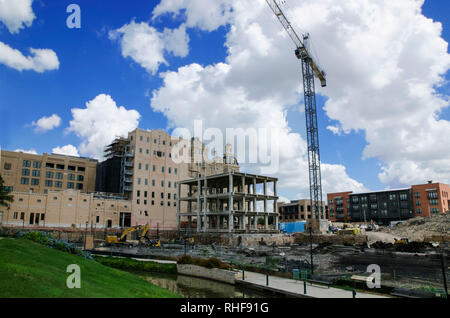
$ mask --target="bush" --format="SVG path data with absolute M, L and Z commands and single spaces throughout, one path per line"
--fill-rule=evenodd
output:
M 55 239 L 51 235 L 46 232 L 38 231 L 32 231 L 26 232 L 20 231 L 13 234 L 13 237 L 26 239 L 46 246 L 55 249 L 62 251 L 67 252 L 74 255 L 81 256 L 88 259 L 93 260 L 91 253 L 80 250 L 76 245 L 72 243 L 68 243 L 67 241 Z
M 103 265 L 120 269 L 127 270 L 146 272 L 162 273 L 171 274 L 177 274 L 176 264 L 161 264 L 153 262 L 138 261 L 136 260 L 124 258 L 104 257 L 100 257 L 96 256 L 95 260 Z
M 188 255 L 185 255 L 178 259 L 177 263 L 180 264 L 190 264 L 208 268 L 229 269 L 230 269 L 230 266 L 219 259 L 215 258 L 204 259 L 200 258 L 194 258 Z

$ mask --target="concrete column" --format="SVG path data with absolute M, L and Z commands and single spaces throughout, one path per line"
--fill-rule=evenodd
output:
M 265 215 L 264 218 L 264 223 L 265 221 L 264 226 L 265 230 L 268 230 L 268 215 Z
M 253 178 L 253 194 L 256 195 L 256 178 Z
M 208 211 L 207 202 L 207 180 L 205 176 L 204 180 L 203 193 L 203 214 L 205 222 L 204 221 L 203 227 L 203 231 L 206 231 L 208 228 L 208 224 L 207 209 Z
M 199 177 L 197 180 L 197 232 L 200 232 L 201 228 L 201 197 L 200 199 L 201 191 L 201 181 Z
M 264 180 L 263 188 L 263 192 L 266 197 L 267 194 L 267 180 Z
M 181 202 L 180 198 L 181 190 L 180 191 L 181 185 L 179 184 L 177 188 L 177 200 L 177 226 L 178 230 L 180 230 L 181 220 L 180 208 Z
M 234 225 L 233 212 L 233 174 L 230 173 L 229 176 L 229 195 L 228 199 L 229 199 L 228 203 L 229 209 L 229 216 L 228 231 L 231 233 L 233 230 Z

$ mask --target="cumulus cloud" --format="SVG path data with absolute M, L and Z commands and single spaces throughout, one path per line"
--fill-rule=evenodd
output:
M 61 119 L 58 115 L 54 114 L 49 117 L 45 117 L 45 116 L 36 121 L 33 121 L 31 125 L 35 127 L 35 131 L 38 132 L 45 132 L 53 129 L 59 127 L 61 123 Z
M 379 179 L 388 186 L 398 186 L 424 182 L 430 178 L 450 183 L 450 144 L 442 137 L 450 134 L 450 122 L 440 117 L 440 113 L 449 106 L 448 97 L 439 95 L 436 90 L 444 81 L 444 77 L 450 66 L 450 56 L 447 52 L 448 45 L 441 37 L 442 25 L 427 18 L 421 12 L 423 1 L 413 0 L 347 1 L 325 0 L 307 0 L 289 3 L 285 10 L 296 29 L 310 32 L 313 43 L 308 44 L 313 47 L 328 75 L 328 88 L 317 87 L 318 92 L 328 98 L 324 108 L 328 117 L 339 124 L 327 127 L 336 133 L 364 132 L 367 144 L 360 158 L 376 158 L 381 162 Z M 293 55 L 294 46 L 264 1 L 242 1 L 218 0 L 206 10 L 201 10 L 201 0 L 164 0 L 154 9 L 154 19 L 163 14 L 185 15 L 187 27 L 210 32 L 224 25 L 229 25 L 226 42 L 228 54 L 224 63 L 202 67 L 194 64 L 183 67 L 177 71 L 161 74 L 165 84 L 154 93 L 151 102 L 152 108 L 165 114 L 173 126 L 185 126 L 195 117 L 203 117 L 211 127 L 237 126 L 242 125 L 278 127 L 282 132 L 280 144 L 280 179 L 285 186 L 308 189 L 307 158 L 304 151 L 305 138 L 291 131 L 285 114 L 289 106 L 300 102 L 302 93 L 300 63 Z M 328 189 L 362 191 L 365 186 L 349 177 L 344 166 L 324 164 L 322 175 L 324 187 Z
M 137 128 L 139 123 L 140 115 L 136 110 L 129 110 L 122 106 L 117 106 L 116 102 L 109 95 L 101 94 L 85 104 L 86 108 L 74 108 L 71 110 L 73 118 L 67 131 L 75 133 L 82 141 L 78 148 L 82 155 L 91 155 L 98 159 L 102 159 L 104 154 L 104 147 L 110 143 L 117 137 L 127 137 L 129 132 Z
M 25 56 L 18 50 L 12 48 L 6 44 L 0 41 L 0 63 L 19 71 L 28 70 L 32 70 L 41 73 L 45 71 L 54 70 L 59 69 L 59 62 L 58 58 L 56 54 L 53 50 L 47 49 L 38 49 L 30 48 L 30 56 Z
M 71 156 L 78 157 L 80 156 L 77 148 L 74 146 L 70 144 L 62 147 L 59 147 L 59 146 L 52 149 L 52 153 L 57 154 Z
M 8 29 L 10 33 L 17 33 L 23 28 L 31 26 L 35 16 L 32 9 L 32 0 L 0 0 L 0 20 Z
M 189 37 L 186 31 L 185 25 L 181 25 L 178 29 L 169 29 L 165 28 L 163 32 L 160 32 L 145 22 L 138 23 L 131 21 L 130 23 L 110 32 L 108 37 L 112 40 L 118 40 L 120 43 L 123 57 L 129 57 L 144 68 L 148 72 L 155 75 L 161 64 L 169 65 L 164 56 L 166 52 L 172 53 L 174 56 L 183 57 L 187 56 L 189 49 Z
M 21 149 L 16 149 L 15 152 L 22 152 L 24 153 L 37 155 L 38 154 L 36 150 L 34 149 L 27 150 Z
M 210 31 L 226 23 L 231 24 L 225 44 L 229 53 L 225 62 L 206 66 L 193 64 L 182 67 L 177 70 L 161 74 L 164 83 L 161 88 L 153 92 L 151 103 L 153 110 L 161 112 L 168 118 L 170 126 L 192 128 L 193 119 L 202 119 L 206 127 L 215 127 L 221 129 L 225 135 L 226 128 L 266 128 L 277 134 L 279 168 L 275 174 L 279 179 L 280 188 L 301 191 L 301 197 L 309 197 L 308 160 L 306 142 L 302 135 L 292 131 L 287 118 L 288 105 L 298 104 L 302 91 L 300 77 L 301 67 L 294 55 L 289 40 L 280 31 L 280 25 L 273 23 L 270 10 L 265 1 L 251 2 L 220 1 L 214 2 L 213 8 L 203 13 L 199 10 L 199 1 L 162 1 L 153 13 L 158 14 L 172 12 L 178 15 L 184 8 L 187 16 L 186 26 Z M 356 191 L 365 189 L 363 185 L 349 177 L 344 167 L 324 164 L 323 173 L 324 190 L 346 187 Z M 264 164 L 240 164 L 246 171 L 260 173 L 264 171 Z M 267 146 L 268 139 L 259 135 L 258 148 Z M 233 10 L 218 10 L 229 7 Z

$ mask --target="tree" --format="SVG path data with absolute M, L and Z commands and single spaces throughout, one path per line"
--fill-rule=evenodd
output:
M 0 206 L 4 206 L 8 208 L 9 210 L 10 202 L 11 204 L 14 200 L 13 195 L 10 195 L 11 191 L 7 188 L 3 186 L 4 182 L 4 181 L 1 175 L 0 176 Z

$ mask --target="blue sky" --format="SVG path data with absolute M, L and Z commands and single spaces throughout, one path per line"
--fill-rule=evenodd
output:
M 152 13 L 156 1 L 137 1 L 75 0 L 65 1 L 35 0 L 32 4 L 32 9 L 36 17 L 30 25 L 13 34 L 0 21 L 0 41 L 28 56 L 30 48 L 48 48 L 55 52 L 60 63 L 58 69 L 41 72 L 30 70 L 20 71 L 0 62 L 0 144 L 3 149 L 35 149 L 38 153 L 51 152 L 53 148 L 68 145 L 80 146 L 81 138 L 73 132 L 66 132 L 72 117 L 71 108 L 84 108 L 86 103 L 100 94 L 110 95 L 117 105 L 138 111 L 140 115 L 139 127 L 143 129 L 166 128 L 173 119 L 149 106 L 152 93 L 165 85 L 160 75 L 167 71 L 177 72 L 178 68 L 196 63 L 204 67 L 227 61 L 226 35 L 231 31 L 228 23 L 210 31 L 194 26 L 188 27 L 186 31 L 189 37 L 189 52 L 184 58 L 165 51 L 164 56 L 169 65 L 162 64 L 156 74 L 151 74 L 132 58 L 122 56 L 120 41 L 110 39 L 109 34 L 134 20 L 137 24 L 144 22 L 162 33 L 165 28 L 174 29 L 187 22 L 186 15 L 173 16 L 165 13 L 152 21 Z M 331 118 L 322 110 L 328 97 L 319 96 L 318 101 L 321 151 L 322 160 L 328 164 L 346 166 L 346 177 L 364 185 L 366 189 L 376 190 L 391 186 L 401 186 L 406 182 L 400 178 L 385 182 L 380 181 L 380 165 L 388 164 L 381 155 L 362 160 L 363 151 L 369 142 L 365 130 L 352 130 L 347 134 L 335 135 L 325 127 L 341 123 L 335 118 Z M 434 0 L 424 2 L 423 15 L 443 24 L 442 38 L 448 43 L 450 36 L 450 2 Z M 292 133 L 305 135 L 304 114 L 295 107 L 287 107 L 287 120 Z M 55 113 L 63 120 L 58 127 L 45 132 L 35 132 L 32 122 Z M 66 25 L 66 7 L 73 2 L 81 7 L 81 29 L 69 29 Z M 299 194 L 295 187 L 286 187 L 282 195 L 292 198 Z M 450 110 L 444 107 L 439 119 L 450 120 Z M 449 95 L 449 84 L 439 88 L 440 93 Z M 301 80 L 300 64 L 298 64 L 298 86 Z M 329 83 L 338 90 L 340 82 Z M 298 106 L 303 109 L 302 100 L 295 100 Z M 292 63 L 299 63 L 291 53 Z M 448 175 L 443 175 L 444 181 Z

